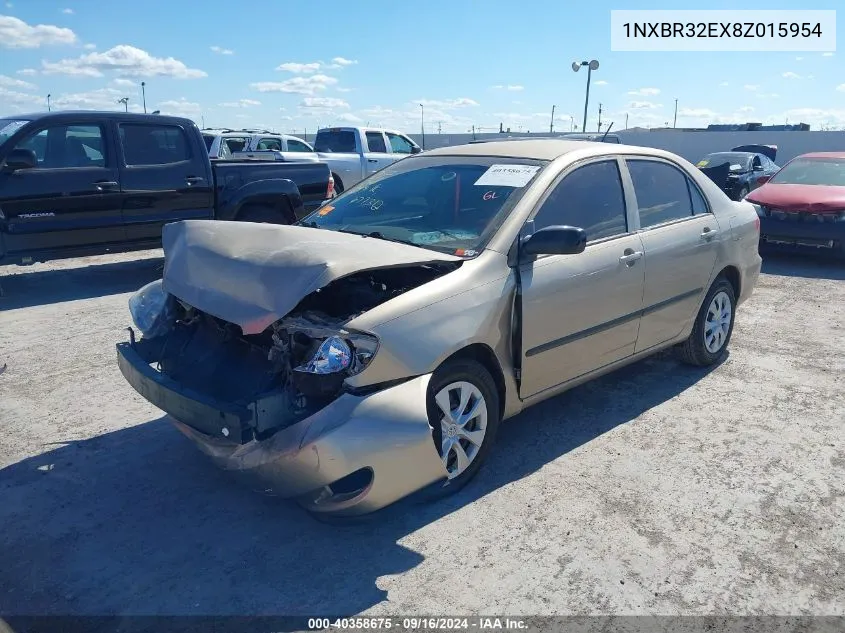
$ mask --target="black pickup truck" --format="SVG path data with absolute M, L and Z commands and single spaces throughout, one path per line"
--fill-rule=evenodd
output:
M 0 118 L 0 265 L 30 263 L 70 257 L 158 248 L 164 223 L 197 218 L 289 224 L 305 216 L 334 194 L 329 166 L 319 162 L 300 163 L 243 161 L 210 161 L 201 132 L 193 121 L 185 118 L 112 112 L 64 111 Z

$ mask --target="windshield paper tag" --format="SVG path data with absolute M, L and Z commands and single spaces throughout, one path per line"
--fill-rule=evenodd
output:
M 519 188 L 524 187 L 539 170 L 540 166 L 505 164 L 494 164 L 473 184 L 477 186 L 499 186 Z
M 27 121 L 16 120 L 18 121 L 11 121 L 0 130 L 0 135 L 9 136 L 13 134 L 19 129 L 29 122 Z

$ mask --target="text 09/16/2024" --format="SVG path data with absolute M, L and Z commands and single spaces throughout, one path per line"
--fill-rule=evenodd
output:
M 674 52 L 737 52 L 741 51 L 798 52 L 836 52 L 836 12 L 831 10 L 615 10 L 611 12 L 611 50 L 615 52 L 635 51 Z

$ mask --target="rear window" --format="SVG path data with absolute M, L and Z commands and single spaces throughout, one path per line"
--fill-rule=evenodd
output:
M 807 159 L 797 158 L 785 166 L 770 179 L 770 183 L 828 186 L 845 186 L 845 159 Z
M 339 153 L 356 153 L 355 132 L 346 130 L 323 130 L 318 132 L 314 147 L 316 152 Z
M 120 124 L 120 137 L 126 164 L 136 166 L 166 165 L 185 161 L 190 159 L 190 153 L 186 135 L 181 127 L 170 125 Z
M 210 151 L 213 143 L 216 137 L 211 135 L 203 135 L 203 137 L 206 147 L 207 151 Z

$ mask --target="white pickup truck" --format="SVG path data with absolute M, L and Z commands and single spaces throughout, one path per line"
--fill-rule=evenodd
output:
M 294 136 L 259 130 L 203 129 L 202 134 L 211 159 L 244 159 L 281 160 L 289 162 L 318 162 L 319 160 L 312 147 L 304 140 Z
M 335 191 L 339 193 L 351 187 L 373 173 L 407 156 L 422 152 L 421 148 L 407 136 L 397 131 L 373 128 L 353 127 L 337 127 L 318 130 L 314 144 L 314 148 L 320 161 L 328 164 L 333 175 Z

